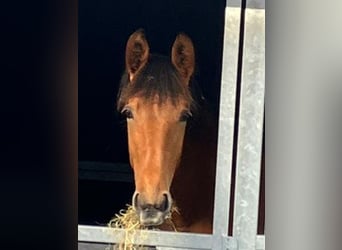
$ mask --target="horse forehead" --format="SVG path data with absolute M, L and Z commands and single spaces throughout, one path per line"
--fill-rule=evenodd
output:
M 186 102 L 181 101 L 181 100 L 177 102 L 176 103 L 171 100 L 171 98 L 167 99 L 162 102 L 160 102 L 158 94 L 154 97 L 149 99 L 139 98 L 141 97 L 135 97 L 130 100 L 131 105 L 135 107 L 135 108 L 139 113 L 149 117 L 155 117 L 153 116 L 164 117 L 162 116 L 168 117 L 173 115 L 177 115 L 178 117 L 178 113 L 186 106 Z

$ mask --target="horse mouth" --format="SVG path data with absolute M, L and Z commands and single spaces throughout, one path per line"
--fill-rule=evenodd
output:
M 165 220 L 168 214 L 169 213 L 162 212 L 156 209 L 152 208 L 147 208 L 149 209 L 140 210 L 138 213 L 141 226 L 142 225 L 147 227 L 151 227 L 158 226 L 164 223 Z

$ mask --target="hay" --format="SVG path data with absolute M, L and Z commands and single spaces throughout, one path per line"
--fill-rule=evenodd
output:
M 112 228 L 125 229 L 125 236 L 121 243 L 119 244 L 118 249 L 123 250 L 142 250 L 147 248 L 140 246 L 133 245 L 133 239 L 136 237 L 147 237 L 143 230 L 160 230 L 157 228 L 153 228 L 144 226 L 140 224 L 139 217 L 134 209 L 132 205 L 127 205 L 127 209 L 123 209 L 119 211 L 119 214 L 115 214 L 114 218 L 109 221 L 108 226 Z M 165 223 L 170 226 L 173 231 L 177 231 L 176 227 L 172 220 L 172 214 L 176 212 L 176 213 L 180 214 L 176 206 L 172 206 L 170 213 L 166 216 Z M 140 231 L 135 231 L 138 230 Z

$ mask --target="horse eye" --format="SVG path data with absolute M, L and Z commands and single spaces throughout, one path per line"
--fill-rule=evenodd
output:
M 184 110 L 181 114 L 180 118 L 179 119 L 180 122 L 184 122 L 187 121 L 191 116 L 192 118 L 192 115 L 190 111 L 186 110 Z
M 121 113 L 128 119 L 133 119 L 133 115 L 132 111 L 128 108 L 124 108 Z

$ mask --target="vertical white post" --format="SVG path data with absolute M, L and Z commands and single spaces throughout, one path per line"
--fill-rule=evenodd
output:
M 262 148 L 262 140 L 264 113 L 265 72 L 265 11 L 262 7 L 258 9 L 250 5 L 251 0 L 247 0 L 245 15 L 245 22 L 243 52 L 240 108 L 239 121 L 236 179 L 234 218 L 233 235 L 238 241 L 239 250 L 252 250 L 256 249 L 258 214 L 261 158 Z M 264 1 L 256 1 L 261 3 L 264 6 Z
M 223 237 L 228 235 L 229 204 L 230 198 L 231 172 L 232 164 L 233 142 L 236 89 L 238 62 L 239 41 L 240 27 L 240 17 L 241 9 L 239 6 L 240 1 L 236 1 L 238 7 L 231 7 L 227 6 L 225 10 L 225 22 L 224 39 L 221 88 L 218 141 L 215 197 L 213 235 L 213 244 L 212 249 L 224 249 L 223 243 L 224 245 Z

